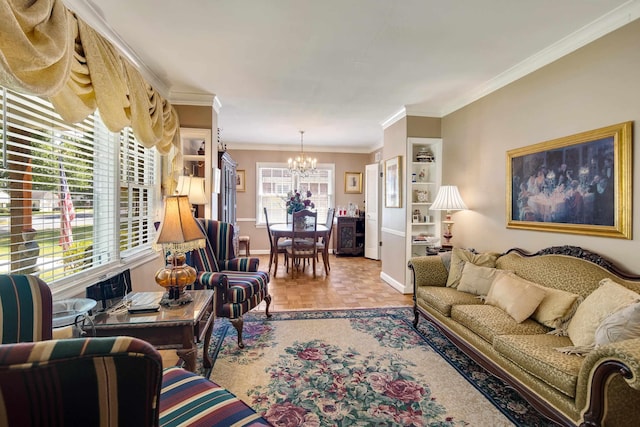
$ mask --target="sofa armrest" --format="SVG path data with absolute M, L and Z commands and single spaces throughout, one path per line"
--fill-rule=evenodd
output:
M 438 286 L 442 287 L 446 286 L 448 275 L 448 271 L 441 257 L 439 256 L 421 256 L 419 257 L 413 257 L 409 260 L 408 267 L 413 271 L 414 293 L 417 288 L 421 286 Z
M 622 341 L 598 347 L 587 354 L 581 368 L 578 378 L 576 394 L 576 408 L 585 408 L 585 421 L 591 421 L 598 422 L 604 415 L 607 402 L 613 399 L 624 399 L 626 396 L 611 396 L 608 388 L 609 382 L 614 376 L 621 375 L 628 386 L 640 392 L 640 338 Z
M 237 257 L 232 259 L 219 261 L 219 267 L 221 271 L 227 270 L 232 271 L 254 272 L 258 271 L 259 262 L 259 258 L 255 257 Z

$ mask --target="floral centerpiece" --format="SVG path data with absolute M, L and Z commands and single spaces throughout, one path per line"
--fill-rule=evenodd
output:
M 288 214 L 292 214 L 305 209 L 314 208 L 315 206 L 313 202 L 310 199 L 312 195 L 311 191 L 306 191 L 305 196 L 296 190 L 291 191 L 287 194 L 286 205 Z

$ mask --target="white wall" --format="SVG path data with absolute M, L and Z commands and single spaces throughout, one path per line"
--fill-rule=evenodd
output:
M 626 121 L 634 121 L 634 134 L 638 134 L 640 112 L 640 19 L 529 75 L 482 99 L 443 118 L 444 159 L 443 182 L 457 184 L 470 211 L 459 212 L 454 215 L 455 225 L 453 232 L 456 245 L 484 250 L 503 251 L 513 246 L 533 251 L 554 245 L 575 245 L 600 253 L 632 272 L 640 274 L 638 232 L 633 232 L 633 240 L 545 232 L 506 229 L 506 151 Z M 636 169 L 633 180 L 633 195 L 637 201 L 640 194 L 640 175 L 637 171 L 640 159 L 640 150 L 636 149 L 632 159 Z M 636 208 L 632 218 L 637 230 L 640 225 L 640 212 Z

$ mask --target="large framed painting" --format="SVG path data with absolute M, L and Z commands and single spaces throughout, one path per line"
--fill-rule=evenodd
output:
M 385 174 L 384 178 L 385 186 L 385 207 L 394 208 L 398 208 L 402 207 L 401 198 L 401 182 L 402 178 L 401 169 L 401 156 L 397 156 L 385 161 Z
M 513 228 L 632 239 L 632 122 L 626 122 L 512 150 L 507 152 L 507 228 Z

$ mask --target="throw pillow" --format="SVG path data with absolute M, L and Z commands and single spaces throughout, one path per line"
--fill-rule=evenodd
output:
M 553 328 L 562 330 L 566 328 L 570 319 L 574 314 L 581 300 L 580 295 L 558 289 L 545 287 L 541 285 L 535 284 L 545 290 L 546 295 L 531 317 L 543 325 Z
M 494 281 L 484 303 L 498 307 L 506 312 L 520 324 L 534 313 L 546 294 L 544 289 L 511 273 L 500 274 Z
M 605 318 L 596 329 L 595 334 L 595 345 L 598 346 L 633 338 L 640 338 L 640 302 L 635 302 L 613 313 Z
M 501 270 L 494 268 L 478 266 L 470 262 L 465 262 L 457 289 L 462 292 L 465 292 L 481 296 L 486 296 L 488 293 L 494 280 L 501 274 L 505 273 L 505 270 Z
M 448 287 L 457 288 L 462 274 L 462 270 L 465 262 L 470 262 L 475 265 L 494 268 L 496 260 L 500 254 L 496 253 L 482 253 L 478 254 L 471 251 L 459 248 L 454 248 L 452 251 L 448 278 L 446 286 Z
M 600 281 L 600 286 L 584 299 L 577 309 L 567 328 L 567 333 L 574 346 L 581 347 L 593 345 L 595 342 L 595 331 L 600 323 L 610 314 L 624 307 L 637 300 L 640 300 L 640 294 L 636 293 L 621 285 L 609 279 L 604 279 Z

